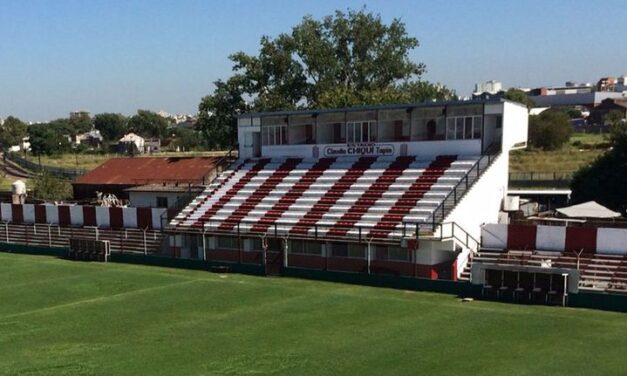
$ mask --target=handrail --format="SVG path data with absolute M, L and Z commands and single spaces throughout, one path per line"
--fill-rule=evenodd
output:
M 86 170 L 84 169 L 79 169 L 67 168 L 43 165 L 33 162 L 27 159 L 21 157 L 15 153 L 6 153 L 7 158 L 18 165 L 28 170 L 36 172 L 47 172 L 54 176 L 58 177 L 67 178 L 74 178 L 85 174 Z
M 437 225 L 437 216 L 438 212 L 441 212 L 441 218 L 438 220 L 443 220 L 446 216 L 446 205 L 451 198 L 453 199 L 453 207 L 457 205 L 457 204 L 472 185 L 491 165 L 493 161 L 497 159 L 500 154 L 500 150 L 489 147 L 486 154 L 483 154 L 473 165 L 464 176 L 454 187 L 436 208 L 431 215 L 431 228 L 434 232 Z M 463 185 L 465 186 L 464 190 L 458 196 L 458 188 Z M 469 182 L 469 177 L 474 173 L 475 175 L 473 180 Z M 482 162 L 485 162 L 487 159 L 487 163 L 483 169 L 482 167 Z M 429 221 L 427 218 L 427 224 Z

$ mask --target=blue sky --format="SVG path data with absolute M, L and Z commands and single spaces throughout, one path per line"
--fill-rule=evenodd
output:
M 455 88 L 460 95 L 469 95 L 475 82 L 496 79 L 508 86 L 534 86 L 560 84 L 567 80 L 594 82 L 601 76 L 627 74 L 627 1 L 487 1 L 462 0 L 456 1 L 309 1 L 265 0 L 233 1 L 87 0 L 0 0 L 0 118 L 12 114 L 29 121 L 41 121 L 64 116 L 74 109 L 87 109 L 93 113 L 108 112 L 133 113 L 137 109 L 165 110 L 172 113 L 195 113 L 201 97 L 212 92 L 212 81 L 230 76 L 231 69 L 228 54 L 240 50 L 255 54 L 262 34 L 273 36 L 288 30 L 307 14 L 320 17 L 339 9 L 367 7 L 388 22 L 397 16 L 405 22 L 409 33 L 420 40 L 421 46 L 410 54 L 413 60 L 426 63 L 428 72 L 423 78 Z

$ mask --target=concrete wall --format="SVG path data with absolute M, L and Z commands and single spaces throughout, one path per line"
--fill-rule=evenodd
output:
M 450 222 L 454 222 L 476 239 L 479 239 L 481 232 L 481 225 L 488 223 L 497 223 L 503 199 L 507 193 L 508 185 L 508 165 L 509 155 L 502 152 L 489 168 L 481 177 L 470 189 L 452 212 L 445 218 L 444 223 Z
M 308 145 L 286 145 L 262 146 L 262 155 L 265 157 L 301 157 L 305 158 L 334 157 L 369 155 L 377 156 L 382 155 L 396 156 L 407 155 L 415 156 L 419 159 L 427 160 L 439 155 L 479 155 L 481 152 L 481 140 L 447 140 L 443 141 L 390 142 L 362 144 L 330 144 Z
M 157 197 L 166 197 L 168 200 L 168 208 L 172 208 L 181 197 L 187 196 L 187 193 L 175 192 L 139 192 L 129 191 L 129 202 L 132 207 L 141 207 L 143 208 L 150 207 L 154 208 L 157 207 Z M 196 196 L 200 193 L 192 193 L 192 195 Z
M 165 208 L 137 208 L 133 207 L 123 208 L 115 208 L 72 205 L 35 205 L 31 204 L 17 205 L 6 203 L 0 203 L 0 217 L 3 222 L 15 224 L 52 224 L 62 226 L 96 226 L 104 228 L 144 228 L 161 229 L 161 217 L 166 210 Z
M 533 225 L 517 225 L 495 224 L 491 223 L 482 227 L 481 236 L 482 247 L 485 248 L 506 250 L 510 249 L 523 250 L 533 250 L 563 252 L 568 251 L 583 252 L 616 255 L 627 255 L 627 229 L 617 228 L 574 227 Z

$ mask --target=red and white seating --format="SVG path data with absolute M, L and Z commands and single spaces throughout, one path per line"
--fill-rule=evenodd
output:
M 330 239 L 353 237 L 399 238 L 406 232 L 415 231 L 419 224 L 427 221 L 437 207 L 477 161 L 478 157 L 439 156 L 431 160 L 418 160 L 414 157 L 347 157 L 312 159 L 280 158 L 251 160 L 236 164 L 234 169 L 226 171 L 172 221 L 171 225 L 179 227 L 204 227 L 208 231 L 231 233 L 263 233 L 267 232 L 300 237 L 320 237 Z

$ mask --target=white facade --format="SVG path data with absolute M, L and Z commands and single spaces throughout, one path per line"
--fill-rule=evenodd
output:
M 239 154 L 242 159 L 260 157 L 293 157 L 312 158 L 354 156 L 399 156 L 410 155 L 422 159 L 444 154 L 467 155 L 479 155 L 494 143 L 499 144 L 502 150 L 525 147 L 527 139 L 527 108 L 509 101 L 485 101 L 481 102 L 458 102 L 439 106 L 431 104 L 389 108 L 384 107 L 360 110 L 346 110 L 315 112 L 299 112 L 280 114 L 256 114 L 239 116 L 238 123 Z
M 487 93 L 491 94 L 495 94 L 503 90 L 502 83 L 498 81 L 492 80 L 482 83 L 476 83 L 474 93 L 477 94 Z

